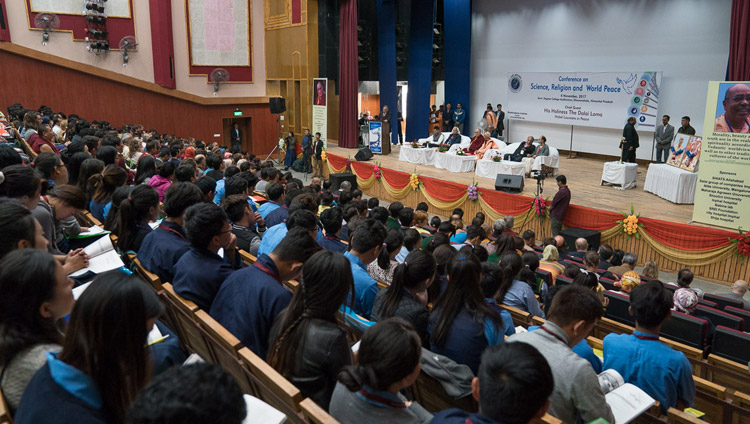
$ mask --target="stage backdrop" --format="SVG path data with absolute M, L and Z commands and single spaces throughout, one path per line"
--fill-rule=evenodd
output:
M 730 115 L 730 123 L 732 113 L 746 114 L 749 102 L 750 82 L 719 82 L 713 81 L 709 83 L 704 124 L 704 132 L 693 216 L 693 220 L 723 227 L 734 228 L 742 227 L 745 231 L 750 230 L 750 132 L 750 123 L 747 118 L 742 128 L 731 128 L 726 123 L 725 114 Z M 726 90 L 736 85 L 741 89 L 742 94 L 732 94 L 725 100 Z M 738 97 L 737 101 L 732 99 Z
M 507 119 L 605 128 L 622 129 L 628 117 L 637 117 L 637 127 L 652 132 L 656 124 L 659 89 L 661 81 L 661 72 L 599 72 L 591 73 L 517 72 L 508 74 L 508 104 L 506 108 Z

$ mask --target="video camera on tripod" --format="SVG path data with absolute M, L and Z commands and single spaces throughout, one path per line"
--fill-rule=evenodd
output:
M 532 170 L 530 174 L 531 178 L 535 179 L 537 182 L 537 186 L 536 195 L 537 197 L 541 195 L 543 191 L 543 181 L 545 180 L 546 176 L 541 170 Z

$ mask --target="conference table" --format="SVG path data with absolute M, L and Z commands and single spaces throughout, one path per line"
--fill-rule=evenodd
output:
M 659 164 L 651 163 L 648 169 L 644 186 L 644 191 L 650 192 L 671 202 L 679 204 L 693 204 L 697 183 L 698 177 L 697 173 L 690 172 L 664 163 Z
M 474 170 L 476 158 L 476 155 L 470 155 L 468 154 L 459 156 L 454 153 L 456 152 L 444 152 L 435 154 L 434 164 L 437 169 L 445 169 L 451 172 L 470 172 Z
M 637 163 L 621 163 L 617 161 L 612 162 L 606 162 L 604 165 L 600 185 L 607 183 L 613 186 L 620 186 L 615 188 L 625 190 L 635 187 L 637 178 Z
M 404 161 L 415 164 L 424 165 L 433 165 L 435 161 L 436 149 L 434 148 L 414 148 L 409 145 L 402 145 L 400 149 L 399 158 L 400 161 Z
M 494 180 L 498 174 L 508 174 L 512 175 L 525 176 L 527 168 L 526 164 L 523 162 L 516 162 L 508 160 L 504 160 L 497 162 L 490 160 L 483 159 L 476 162 L 476 176 L 479 177 L 490 178 Z

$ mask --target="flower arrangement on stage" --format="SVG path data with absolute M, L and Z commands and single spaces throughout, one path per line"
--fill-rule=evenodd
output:
M 478 200 L 478 188 L 476 184 L 476 181 L 473 180 L 472 184 L 467 187 L 467 198 L 472 201 L 474 201 Z
M 412 140 L 411 145 L 411 147 L 417 149 L 415 148 L 420 148 L 420 146 L 418 142 L 416 141 L 418 140 Z
M 543 219 L 549 216 L 548 208 L 551 203 L 549 197 L 545 199 L 539 195 L 532 200 L 532 208 L 534 212 L 538 217 Z
M 378 182 L 380 181 L 382 175 L 380 167 L 380 163 L 376 163 L 373 168 L 373 175 Z
M 750 232 L 744 232 L 740 226 L 738 229 L 739 233 L 739 236 L 730 239 L 731 242 L 736 244 L 737 248 L 736 255 L 740 256 L 742 264 L 744 263 L 745 257 L 750 256 Z
M 464 156 L 465 154 L 465 153 L 462 149 L 458 149 L 456 152 L 456 155 L 459 156 Z
M 417 191 L 419 187 L 419 178 L 415 168 L 415 172 L 411 174 L 409 178 L 410 182 L 409 183 L 411 187 L 414 191 Z
M 639 214 L 635 214 L 633 205 L 631 204 L 630 214 L 620 211 L 623 216 L 623 220 L 616 221 L 617 223 L 622 225 L 622 231 L 626 236 L 628 240 L 633 235 L 636 239 L 640 239 L 640 235 L 638 232 L 639 227 L 644 227 L 644 224 L 638 222 Z
M 497 156 L 493 156 L 492 159 L 493 162 L 500 162 L 502 161 L 502 157 L 499 155 L 495 155 Z
M 438 151 L 439 153 L 443 153 L 447 151 L 448 149 L 449 148 L 443 145 L 442 145 L 438 147 Z
M 347 157 L 346 168 L 346 172 L 350 173 L 352 172 L 351 163 L 351 157 Z

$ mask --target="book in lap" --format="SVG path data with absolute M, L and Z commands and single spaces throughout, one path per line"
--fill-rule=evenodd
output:
M 629 383 L 625 383 L 623 378 L 616 370 L 608 369 L 598 375 L 600 386 L 607 402 L 611 409 L 617 424 L 624 424 L 632 421 L 656 403 L 654 399 L 641 389 L 634 385 Z
M 71 278 L 83 275 L 90 271 L 97 274 L 116 269 L 125 265 L 119 255 L 115 250 L 109 237 L 102 237 L 95 242 L 87 246 L 84 251 L 89 257 L 89 266 L 70 274 Z

